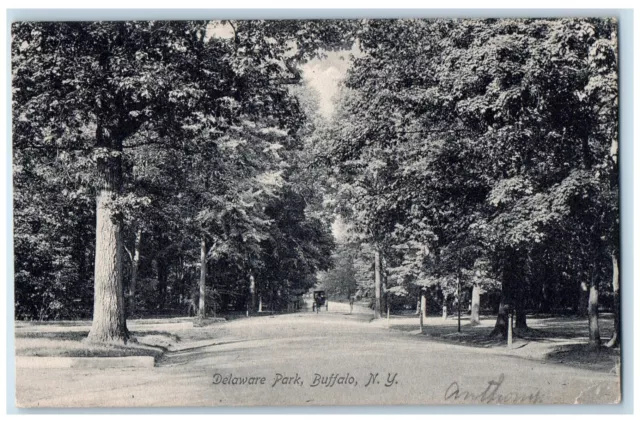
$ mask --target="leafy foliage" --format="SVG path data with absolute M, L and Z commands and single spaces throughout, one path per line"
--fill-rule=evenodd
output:
M 109 201 L 112 218 L 123 224 L 125 283 L 133 277 L 134 257 L 140 257 L 136 272 L 140 287 L 136 300 L 142 312 L 155 313 L 184 309 L 187 299 L 194 299 L 200 239 L 206 237 L 212 299 L 223 305 L 244 303 L 248 272 L 262 271 L 272 290 L 286 297 L 288 289 L 309 286 L 317 269 L 326 268 L 333 245 L 326 221 L 316 218 L 318 197 L 302 198 L 289 181 L 300 177 L 299 162 L 310 115 L 291 86 L 301 84 L 299 65 L 326 49 L 339 48 L 352 42 L 353 21 L 316 21 L 136 22 L 20 22 L 12 27 L 13 129 L 16 225 L 16 315 L 21 318 L 57 318 L 91 314 L 92 268 L 95 236 L 95 194 L 106 186 L 115 193 Z M 232 37 L 221 37 L 211 29 L 221 25 L 232 27 Z M 143 240 L 140 246 L 133 243 L 139 231 Z

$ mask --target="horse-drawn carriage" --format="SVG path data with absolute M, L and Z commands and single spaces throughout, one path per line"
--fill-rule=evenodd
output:
M 322 306 L 326 306 L 325 307 L 328 312 L 328 301 L 326 297 L 325 291 L 321 290 L 318 290 L 313 292 L 313 311 L 318 312 Z

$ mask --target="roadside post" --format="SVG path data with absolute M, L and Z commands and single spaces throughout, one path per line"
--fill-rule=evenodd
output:
M 510 308 L 508 315 L 508 340 L 507 338 L 508 344 L 508 348 L 512 348 L 513 338 L 513 312 Z
M 461 293 L 460 276 L 458 272 L 457 278 L 456 299 L 457 305 L 456 303 L 457 309 L 457 332 L 461 332 Z

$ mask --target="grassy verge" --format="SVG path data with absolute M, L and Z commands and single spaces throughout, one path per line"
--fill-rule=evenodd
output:
M 55 331 L 38 330 L 34 331 L 22 331 L 16 332 L 15 344 L 16 356 L 26 356 L 47 357 L 51 356 L 64 357 L 115 357 L 138 356 L 153 356 L 157 358 L 161 357 L 166 350 L 180 341 L 179 336 L 167 332 L 149 331 L 135 331 L 131 333 L 136 340 L 125 345 L 97 345 L 84 342 L 89 330 L 79 330 L 63 331 L 61 326 L 48 325 Z
M 620 360 L 620 350 L 603 347 L 593 348 L 588 345 L 588 323 L 585 317 L 539 315 L 527 318 L 529 328 L 522 330 L 515 329 L 512 349 L 507 349 L 506 340 L 491 336 L 496 316 L 483 316 L 480 325 L 471 325 L 467 315 L 461 319 L 461 332 L 457 331 L 457 320 L 453 318 L 429 317 L 424 320 L 424 337 L 434 342 L 462 345 L 467 347 L 478 348 L 540 361 L 605 372 L 618 371 Z M 388 328 L 419 335 L 419 319 L 415 316 L 393 316 L 388 323 Z M 603 314 L 600 319 L 600 328 L 604 346 L 613 330 L 613 320 L 611 314 Z

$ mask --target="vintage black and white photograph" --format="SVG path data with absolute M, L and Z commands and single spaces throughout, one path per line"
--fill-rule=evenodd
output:
M 236 20 L 18 21 L 11 25 L 11 88 L 16 406 L 22 408 L 409 405 L 615 404 L 621 402 L 620 233 L 618 129 L 618 19 L 584 16 L 567 18 L 493 18 Z

